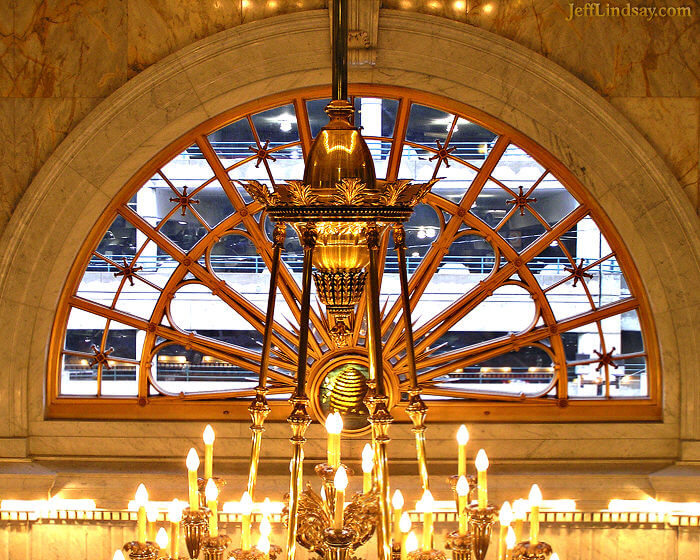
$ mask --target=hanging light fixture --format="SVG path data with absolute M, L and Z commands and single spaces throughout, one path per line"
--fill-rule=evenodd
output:
M 287 546 L 289 559 L 294 557 L 301 485 L 304 436 L 311 419 L 307 411 L 306 379 L 311 283 L 314 277 L 319 297 L 331 318 L 330 334 L 339 345 L 346 343 L 355 309 L 364 292 L 367 300 L 367 346 L 369 366 L 369 388 L 365 398 L 372 430 L 380 518 L 378 528 L 378 556 L 383 560 L 391 557 L 388 467 L 386 451 L 389 426 L 392 422 L 382 368 L 379 298 L 379 250 L 381 237 L 391 227 L 399 257 L 411 393 L 410 412 L 417 417 L 419 449 L 425 448 L 422 437 L 425 408 L 418 393 L 408 299 L 404 223 L 435 181 L 419 184 L 404 180 L 389 182 L 377 180 L 371 154 L 359 130 L 353 123 L 353 109 L 347 95 L 347 0 L 334 0 L 332 33 L 333 61 L 333 98 L 326 108 L 329 120 L 314 140 L 307 159 L 303 180 L 275 186 L 274 192 L 255 180 L 242 183 L 252 197 L 263 205 L 275 226 L 273 237 L 274 249 L 259 384 L 251 412 L 253 419 L 253 445 L 248 488 L 254 490 L 263 421 L 269 410 L 265 397 L 278 268 L 287 223 L 293 227 L 304 250 L 298 365 L 295 391 L 291 397 L 292 411 L 288 419 L 292 429 L 293 454 L 290 493 Z M 428 489 L 424 450 L 419 455 L 423 485 Z

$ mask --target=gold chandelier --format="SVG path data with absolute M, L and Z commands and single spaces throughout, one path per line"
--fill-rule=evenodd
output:
M 433 508 L 425 452 L 425 420 L 427 411 L 417 381 L 408 286 L 404 224 L 438 178 L 425 183 L 377 180 L 370 150 L 353 120 L 354 110 L 347 96 L 347 0 L 332 1 L 333 98 L 326 108 L 330 120 L 315 138 L 306 163 L 303 180 L 274 185 L 273 190 L 255 180 L 240 183 L 274 222 L 272 264 L 259 379 L 249 411 L 252 419 L 252 446 L 241 532 L 241 546 L 230 553 L 235 560 L 273 560 L 282 556 L 294 560 L 298 544 L 328 560 L 347 560 L 376 534 L 378 560 L 445 560 L 445 553 L 433 547 Z M 304 250 L 296 387 L 290 399 L 292 410 L 287 420 L 292 429 L 289 496 L 283 515 L 287 529 L 285 549 L 269 544 L 269 519 L 257 546 L 251 546 L 250 531 L 252 500 L 255 494 L 264 422 L 271 410 L 266 398 L 279 267 L 288 224 L 293 228 Z M 407 514 L 402 515 L 403 499 L 398 491 L 390 501 L 387 449 L 392 418 L 383 370 L 379 299 L 380 240 L 390 229 L 397 252 L 409 383 L 407 413 L 413 425 L 423 496 L 419 504 L 423 512 L 423 547 L 417 547 Z M 328 418 L 328 461 L 314 468 L 323 483 L 320 495 L 302 486 L 305 434 L 311 422 L 306 378 L 312 279 L 329 316 L 329 333 L 338 345 L 347 344 L 357 308 L 363 295 L 366 302 L 366 340 L 369 380 L 347 373 L 332 395 L 330 407 L 336 410 Z M 450 479 L 458 510 L 459 527 L 448 535 L 447 543 L 454 560 L 483 560 L 487 552 L 497 509 L 488 503 L 486 477 L 488 460 L 482 449 L 476 458 L 477 476 L 466 476 L 466 428 L 459 436 L 459 473 Z M 213 433 L 205 433 L 205 466 L 203 479 L 197 476 L 199 461 L 193 449 L 188 457 L 189 505 L 182 513 L 182 526 L 190 559 L 203 554 L 205 560 L 223 560 L 231 539 L 218 531 L 218 494 L 225 481 L 211 476 Z M 347 467 L 340 462 L 341 412 L 357 406 L 362 395 L 371 427 L 372 443 L 363 454 L 363 492 L 354 495 L 346 507 Z M 553 553 L 549 544 L 538 541 L 538 495 L 531 495 L 531 538 L 516 545 L 516 533 L 507 534 L 509 509 L 502 508 L 498 558 L 527 559 L 546 559 Z M 146 537 L 146 504 L 139 508 L 139 538 L 123 547 L 132 560 L 178 559 L 177 546 L 167 556 L 158 556 L 158 546 Z M 478 499 L 471 503 L 470 495 L 476 491 Z

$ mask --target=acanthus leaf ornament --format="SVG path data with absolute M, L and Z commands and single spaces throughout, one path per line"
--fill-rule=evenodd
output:
M 394 206 L 398 204 L 401 199 L 404 192 L 411 183 L 411 179 L 400 179 L 386 183 L 385 187 L 379 198 L 379 204 L 387 206 Z
M 355 206 L 363 204 L 365 201 L 365 192 L 367 189 L 367 185 L 358 178 L 344 178 L 336 186 L 337 191 L 334 195 L 334 203 L 341 205 Z
M 279 196 L 276 192 L 271 192 L 266 185 L 254 180 L 248 180 L 246 181 L 238 181 L 253 199 L 264 207 L 273 206 L 279 204 Z
M 312 190 L 311 186 L 307 185 L 302 181 L 294 180 L 290 180 L 286 185 L 289 195 L 289 199 L 292 204 L 296 206 L 311 206 L 316 204 L 318 200 L 318 196 Z

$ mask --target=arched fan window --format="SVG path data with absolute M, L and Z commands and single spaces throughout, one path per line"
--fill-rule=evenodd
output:
M 351 87 L 356 116 L 373 155 L 378 178 L 441 179 L 406 224 L 408 265 L 419 378 L 427 404 L 450 414 L 431 414 L 431 419 L 562 420 L 658 418 L 660 384 L 653 327 L 636 271 L 612 225 L 564 166 L 515 130 L 479 112 L 444 99 L 397 88 Z M 55 322 L 49 376 L 49 416 L 62 417 L 243 418 L 257 380 L 269 277 L 271 222 L 236 181 L 251 178 L 269 184 L 301 178 L 310 141 L 326 121 L 322 89 L 259 101 L 200 126 L 131 181 L 92 232 L 74 266 Z M 330 335 L 323 306 L 313 305 L 308 388 L 316 415 L 322 417 L 331 404 L 356 417 L 355 427 L 362 428 L 366 367 L 362 302 L 353 323 L 350 346 L 338 347 Z M 296 366 L 302 251 L 290 229 L 284 250 L 270 367 L 270 400 L 285 399 L 291 390 Z M 385 238 L 382 282 L 382 330 L 386 375 L 393 405 L 400 405 L 406 370 L 397 262 L 390 237 Z M 273 417 L 287 415 L 283 405 Z

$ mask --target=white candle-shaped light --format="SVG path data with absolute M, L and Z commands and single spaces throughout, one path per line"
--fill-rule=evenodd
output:
M 165 528 L 161 527 L 158 531 L 155 538 L 155 542 L 161 551 L 162 554 L 166 554 L 167 549 L 169 540 L 168 535 Z
M 514 532 L 516 543 L 522 541 L 522 534 L 523 524 L 527 516 L 528 504 L 527 500 L 523 499 L 516 499 L 513 503 Z
M 408 555 L 418 549 L 418 541 L 414 531 L 410 531 L 406 539 L 406 544 L 405 548 Z
M 370 444 L 365 444 L 362 453 L 363 488 L 363 493 L 367 493 L 371 491 L 372 485 L 372 473 L 374 465 L 374 455 L 373 450 Z
M 426 489 L 423 494 L 421 499 L 421 503 L 423 511 L 423 550 L 427 551 L 432 549 L 433 518 L 434 500 L 430 491 Z
M 151 542 L 155 542 L 156 534 L 156 524 L 158 516 L 158 510 L 155 503 L 148 502 L 146 505 L 147 533 L 147 541 Z
M 510 559 L 511 555 L 510 552 L 512 551 L 516 544 L 517 539 L 514 531 L 512 527 L 508 527 L 506 538 L 506 557 Z
M 393 529 L 393 539 L 395 543 L 401 543 L 401 537 L 400 522 L 402 514 L 402 509 L 404 505 L 404 499 L 402 493 L 397 489 L 393 495 L 392 499 L 393 513 Z
M 548 560 L 559 560 L 559 557 L 557 553 L 555 551 L 550 557 L 550 559 Z
M 269 556 L 270 546 L 270 542 L 268 536 L 264 534 L 261 534 L 259 539 L 255 547 L 264 555 L 264 559 L 267 559 Z
M 475 464 L 477 471 L 477 487 L 478 507 L 482 509 L 487 507 L 488 498 L 487 485 L 487 471 L 489 464 L 488 458 L 484 449 L 480 449 L 477 454 Z
M 195 449 L 191 448 L 188 453 L 186 461 L 186 464 L 188 472 L 188 486 L 189 506 L 191 511 L 197 511 L 199 508 L 198 483 L 197 478 L 197 473 L 200 462 L 198 455 Z
M 401 560 L 407 560 L 407 553 L 408 555 L 406 540 L 412 524 L 410 518 L 407 512 L 402 513 L 399 525 L 401 533 Z
M 327 444 L 328 448 L 327 450 L 328 464 L 335 468 L 337 468 L 340 462 L 340 435 L 342 431 L 342 418 L 338 412 L 332 412 L 327 418 L 325 424 L 328 436 Z
M 180 522 L 182 518 L 182 510 L 181 503 L 175 498 L 170 504 L 168 510 L 168 520 L 170 524 L 170 556 L 174 559 L 179 559 Z
M 241 535 L 241 550 L 249 550 L 251 547 L 251 519 L 253 507 L 253 502 L 249 493 L 245 491 L 242 496 L 240 504 L 242 516 Z
M 466 477 L 467 471 L 467 460 L 466 447 L 469 440 L 469 433 L 465 425 L 461 425 L 457 432 L 458 452 L 458 475 Z
M 113 560 L 125 560 L 125 558 L 122 551 L 118 549 L 118 550 L 115 551 L 113 558 Z
M 499 522 L 500 526 L 498 548 L 498 560 L 505 560 L 506 552 L 506 539 L 507 533 L 513 518 L 512 510 L 509 502 L 505 501 L 502 506 L 499 513 Z
M 261 520 L 259 527 L 259 531 L 261 535 L 269 536 L 271 533 L 271 525 L 269 519 L 265 515 Z
M 456 488 L 458 499 L 457 507 L 458 509 L 458 530 L 460 535 L 463 536 L 467 534 L 467 527 L 468 523 L 467 512 L 467 502 L 469 491 L 469 485 L 465 476 L 460 476 L 457 483 Z
M 535 546 L 538 542 L 539 528 L 539 511 L 542 500 L 542 494 L 537 484 L 533 484 L 528 498 L 531 510 L 530 515 L 530 543 Z
M 213 479 L 209 478 L 205 487 L 205 496 L 207 507 L 210 511 L 209 524 L 209 537 L 218 537 L 218 511 L 217 507 L 218 489 Z
M 204 478 L 207 479 L 212 478 L 213 474 L 213 446 L 215 439 L 215 434 L 212 426 L 208 424 L 205 428 L 203 434 L 203 439 L 205 446 Z
M 135 496 L 135 501 L 138 507 L 137 514 L 137 541 L 145 544 L 147 535 L 146 528 L 146 505 L 148 501 L 148 494 L 143 482 L 138 487 Z
M 334 519 L 334 529 L 339 530 L 343 528 L 343 515 L 344 509 L 345 493 L 348 483 L 348 478 L 344 467 L 340 466 L 337 471 L 334 478 L 334 484 L 336 492 Z

